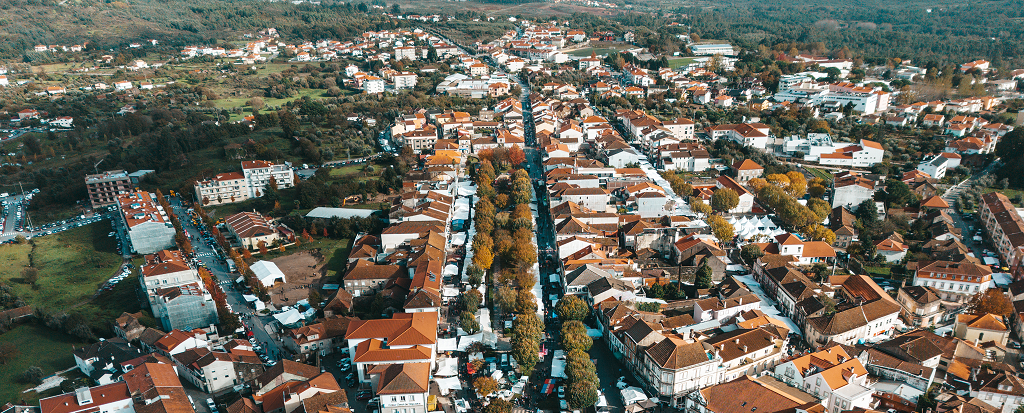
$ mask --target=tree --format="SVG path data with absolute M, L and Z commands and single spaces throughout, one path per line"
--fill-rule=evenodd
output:
M 593 339 L 588 335 L 586 326 L 580 321 L 573 320 L 564 323 L 561 330 L 561 338 L 563 347 L 568 351 L 577 350 L 587 352 L 593 344 Z
M 872 232 L 876 229 L 879 223 L 877 208 L 873 199 L 866 199 L 858 205 L 857 209 L 854 214 L 856 218 L 860 223 L 861 226 L 865 231 Z
M 713 192 L 711 200 L 711 206 L 713 210 L 721 213 L 725 213 L 731 210 L 737 206 L 739 201 L 738 195 L 734 190 L 727 188 L 718 188 Z
M 1012 314 L 1013 310 L 1012 304 L 1000 288 L 992 288 L 974 295 L 968 305 L 968 307 L 972 313 L 979 314 L 987 313 L 999 316 L 1008 317 Z
M 44 374 L 41 368 L 37 366 L 31 366 L 22 373 L 20 377 L 21 381 L 28 383 L 35 384 L 41 384 Z
M 262 98 L 260 97 L 252 97 L 245 103 L 249 106 L 256 111 L 261 110 L 264 106 L 264 102 Z
M 810 272 L 816 275 L 815 279 L 822 283 L 825 279 L 827 274 L 828 267 L 823 263 L 815 263 L 811 268 Z
M 795 171 L 786 172 L 786 175 L 789 180 L 789 184 L 785 191 L 795 198 L 801 198 L 806 193 L 807 187 L 807 183 L 806 179 L 802 173 Z
M 460 316 L 460 327 L 468 334 L 476 334 L 480 330 L 480 326 L 474 314 L 468 311 L 463 311 Z
M 515 309 L 516 297 L 516 291 L 507 285 L 498 286 L 496 299 L 503 312 L 507 314 L 513 312 Z
M 467 269 L 467 282 L 474 288 L 479 287 L 483 280 L 484 272 L 482 269 L 474 264 L 471 264 Z
M 690 197 L 688 200 L 692 211 L 700 216 L 705 216 L 709 215 L 712 211 L 712 207 L 699 198 L 694 197 Z
M 26 284 L 34 286 L 38 280 L 38 270 L 34 267 L 26 267 L 21 270 L 22 282 Z
M 476 391 L 481 397 L 485 397 L 497 391 L 498 389 L 498 384 L 496 380 L 490 377 L 484 376 L 486 377 L 480 377 L 474 380 L 473 386 Z
M 544 329 L 544 323 L 535 313 L 520 313 L 513 322 L 513 332 L 512 330 L 513 339 L 539 339 Z
M 558 302 L 555 307 L 555 313 L 564 321 L 583 321 L 589 314 L 590 308 L 584 301 L 575 295 L 564 295 Z
M 20 352 L 16 346 L 10 343 L 4 343 L 0 345 L 0 365 L 5 365 L 13 360 L 19 356 Z
M 517 312 L 522 313 L 534 313 L 537 309 L 536 297 L 530 290 L 518 290 L 516 301 Z
M 478 267 L 486 270 L 491 268 L 493 257 L 492 253 L 489 247 L 482 247 L 479 251 L 475 251 L 473 256 L 472 263 Z
M 812 212 L 818 217 L 820 221 L 827 217 L 831 212 L 831 207 L 828 202 L 818 198 L 812 198 L 807 201 L 807 208 Z
M 533 338 L 514 338 L 512 344 L 512 355 L 519 365 L 522 372 L 526 375 L 531 375 L 533 370 L 539 360 L 539 352 L 540 348 L 539 341 Z
M 660 312 L 661 304 L 657 302 L 638 302 L 634 305 L 638 311 L 642 311 L 647 312 L 656 313 Z
M 511 413 L 513 409 L 514 405 L 512 402 L 501 398 L 496 398 L 491 400 L 488 405 L 483 408 L 483 413 Z
M 734 228 L 727 220 L 720 216 L 716 215 L 707 218 L 706 221 L 717 239 L 722 242 L 728 242 L 732 240 L 734 236 Z
M 593 381 L 577 381 L 569 384 L 567 391 L 567 401 L 570 406 L 575 409 L 580 409 L 594 405 L 598 400 L 597 384 Z
M 517 166 L 525 162 L 526 158 L 525 152 L 518 146 L 514 145 L 509 148 L 508 153 L 509 161 L 513 166 Z
M 884 200 L 890 208 L 903 208 L 916 199 L 915 195 L 910 189 L 908 185 L 900 180 L 892 179 L 886 180 L 885 196 Z
M 813 224 L 804 228 L 803 232 L 810 240 L 821 241 L 828 243 L 830 246 L 835 240 L 836 236 L 833 231 L 819 224 Z
M 740 252 L 741 257 L 747 264 L 752 265 L 756 262 L 756 260 L 764 255 L 764 254 L 759 245 L 753 244 L 748 244 L 741 247 Z
M 482 301 L 482 295 L 478 289 L 472 289 L 461 295 L 461 299 L 463 310 L 474 313 L 478 311 L 479 308 Z
M 706 260 L 701 265 L 696 272 L 695 279 L 695 287 L 698 289 L 706 289 L 710 288 L 713 284 L 713 272 L 709 265 L 708 267 Z

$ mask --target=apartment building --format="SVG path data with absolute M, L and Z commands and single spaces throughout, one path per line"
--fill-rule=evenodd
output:
M 829 277 L 829 283 L 835 291 L 833 300 L 838 303 L 831 313 L 815 308 L 814 312 L 803 310 L 808 313 L 804 327 L 806 340 L 813 345 L 824 345 L 831 342 L 840 344 L 851 345 L 869 338 L 876 338 L 893 332 L 902 308 L 899 304 L 871 279 L 863 275 L 850 275 Z
M 117 196 L 121 193 L 132 190 L 132 183 L 128 173 L 123 170 L 117 170 L 94 174 L 85 175 L 85 181 L 91 205 L 93 209 L 105 207 L 116 204 Z
M 175 244 L 175 238 L 176 232 L 163 209 L 156 200 L 154 195 L 147 192 L 140 191 L 127 193 L 118 195 L 117 199 L 119 224 L 127 233 L 127 237 L 133 252 L 140 254 L 152 254 L 165 249 L 172 248 Z
M 190 331 L 197 328 L 206 328 L 217 323 L 218 319 L 217 307 L 211 296 L 202 283 L 194 282 L 188 284 L 170 287 L 159 288 L 149 295 L 153 316 L 161 322 L 161 328 L 168 331 L 178 329 L 185 331 Z
M 811 354 L 807 354 L 781 364 L 775 368 L 774 374 L 776 378 L 790 385 L 798 388 L 820 399 L 826 413 L 837 413 L 857 408 L 871 409 L 873 390 L 867 386 L 867 371 L 860 360 L 852 357 L 840 346 L 834 346 Z
M 251 192 L 248 187 L 245 177 L 239 172 L 219 173 L 213 178 L 206 180 L 197 181 L 194 186 L 196 194 L 196 198 L 205 206 L 210 206 L 243 201 L 250 199 Z
M 903 307 L 902 316 L 907 324 L 916 327 L 929 327 L 937 324 L 943 321 L 944 312 L 941 303 L 940 293 L 932 287 L 918 286 L 907 286 L 899 289 L 897 296 L 897 302 Z
M 141 266 L 139 271 L 140 283 L 148 294 L 154 294 L 158 289 L 185 285 L 201 281 L 197 271 L 185 262 L 179 251 L 163 250 L 155 254 L 145 255 L 146 262 Z
M 745 124 L 725 124 L 707 128 L 707 132 L 713 141 L 722 138 L 732 140 L 744 146 L 753 147 L 765 150 L 772 134 L 769 126 L 761 123 Z
M 432 370 L 436 353 L 437 339 L 438 313 L 430 312 L 418 312 L 416 313 L 394 313 L 391 319 L 367 320 L 353 320 L 349 323 L 345 338 L 360 381 L 371 382 L 371 376 L 380 369 L 392 364 L 415 363 L 426 363 Z
M 291 169 L 290 164 L 286 163 L 282 164 L 275 164 L 269 161 L 255 160 L 257 161 L 242 161 L 242 173 L 246 180 L 250 194 L 250 198 L 261 197 L 264 192 L 266 187 L 270 182 L 272 177 L 275 181 L 278 189 L 285 188 L 289 188 L 295 186 L 294 174 Z
M 958 261 L 943 261 L 945 260 L 919 262 L 913 281 L 913 286 L 927 286 L 935 289 L 943 300 L 957 302 L 965 302 L 978 292 L 988 290 L 992 285 L 992 272 L 990 267 L 981 264 L 968 257 Z
M 999 192 L 992 192 L 982 196 L 982 200 L 979 210 L 979 218 L 1003 262 L 1007 265 L 1016 265 L 1022 258 L 1021 248 L 1024 247 L 1024 221 L 1014 206 L 1005 195 Z

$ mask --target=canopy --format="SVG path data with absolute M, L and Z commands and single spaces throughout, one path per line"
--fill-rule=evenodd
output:
M 442 296 L 445 297 L 457 297 L 460 293 L 458 289 L 450 287 L 446 287 L 442 289 Z
M 639 402 L 648 398 L 644 392 L 640 388 L 636 387 L 628 387 L 621 390 L 621 394 L 623 399 L 623 403 L 628 406 L 628 405 L 633 404 Z
M 458 361 L 456 358 L 448 357 L 443 357 L 438 359 L 438 365 L 437 370 L 434 374 L 435 377 L 449 377 L 458 375 Z
M 446 338 L 444 339 L 437 339 L 437 349 L 439 352 L 454 351 L 458 351 L 457 338 Z
M 448 264 L 450 265 L 445 266 L 442 273 L 444 275 L 456 275 L 459 273 L 459 269 L 457 265 L 453 264 Z
M 465 245 L 467 239 L 467 235 L 463 232 L 459 232 L 452 235 L 450 242 L 452 246 L 460 246 Z
M 552 273 L 549 277 L 549 282 L 554 283 L 558 283 L 560 282 L 560 278 L 558 274 L 556 273 Z
M 257 301 L 259 300 L 257 296 L 253 295 L 251 295 L 243 294 L 242 296 L 245 301 L 248 302 L 252 302 Z
M 482 341 L 483 335 L 480 333 L 477 334 L 460 336 L 459 338 L 458 351 L 466 351 L 471 344 Z
M 566 365 L 566 361 L 564 358 L 560 359 L 555 358 L 552 362 L 551 373 L 550 377 L 563 378 L 567 378 L 565 371 Z
M 300 312 L 297 309 L 293 308 L 287 311 L 280 313 L 274 315 L 274 318 L 283 325 L 286 326 L 295 324 L 303 320 L 304 318 Z
M 458 377 L 447 377 L 443 378 L 435 376 L 435 382 L 437 383 L 441 395 L 444 396 L 448 394 L 453 390 L 462 390 L 461 382 Z

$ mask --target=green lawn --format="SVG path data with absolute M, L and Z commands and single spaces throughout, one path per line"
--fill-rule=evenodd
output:
M 833 179 L 833 175 L 826 170 L 812 167 L 805 166 L 804 169 L 816 177 L 822 178 L 823 180 L 830 181 Z
M 10 363 L 0 368 L 0 403 L 10 402 L 17 403 L 23 401 L 30 405 L 36 404 L 39 397 L 35 392 L 22 393 L 23 390 L 33 386 L 17 380 L 18 376 L 30 366 L 39 366 L 47 376 L 75 365 L 72 346 L 82 346 L 88 344 L 72 336 L 34 324 L 30 323 L 20 326 L 0 336 L 0 344 L 5 343 L 13 344 L 20 351 L 19 356 Z
M 889 277 L 891 273 L 890 267 L 883 267 L 863 266 L 864 270 L 870 275 L 874 276 L 878 276 Z
M 101 221 L 63 232 L 33 239 L 31 244 L 0 246 L 0 264 L 4 270 L 0 272 L 0 281 L 10 284 L 17 295 L 33 306 L 43 306 L 55 310 L 65 309 L 83 303 L 94 295 L 101 284 L 115 274 L 123 261 L 115 251 L 116 239 L 106 235 L 112 230 L 108 221 Z M 32 263 L 38 270 L 38 280 L 34 288 L 22 279 L 22 269 L 30 265 L 28 255 L 32 253 Z
M 669 67 L 674 69 L 691 64 L 692 63 L 696 62 L 696 58 L 692 57 L 673 57 L 668 59 Z
M 595 54 L 599 57 L 605 56 L 613 52 L 617 52 L 635 47 L 627 44 L 617 45 L 596 48 L 591 47 L 575 50 L 567 53 L 569 56 L 588 57 L 592 54 Z
M 285 103 L 305 97 L 318 98 L 322 98 L 329 97 L 324 93 L 327 91 L 320 89 L 300 89 L 296 95 L 285 98 L 263 98 L 265 107 L 270 107 L 283 106 Z M 236 107 L 247 107 L 246 102 L 251 98 L 247 97 L 240 97 L 236 98 L 226 98 L 214 100 L 215 107 L 222 109 L 228 109 Z M 347 89 L 342 90 L 347 94 L 353 94 L 358 93 Z

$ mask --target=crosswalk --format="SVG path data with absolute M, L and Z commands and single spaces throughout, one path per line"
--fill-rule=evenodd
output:
M 199 253 L 195 255 L 198 257 L 207 257 L 213 256 L 217 255 L 212 252 L 202 252 L 204 253 Z

